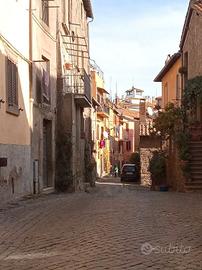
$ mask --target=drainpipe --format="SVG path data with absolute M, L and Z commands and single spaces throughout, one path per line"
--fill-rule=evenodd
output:
M 33 79 L 32 75 L 33 69 L 32 63 L 33 57 L 32 52 L 33 48 L 32 43 L 33 38 L 32 31 L 32 0 L 29 0 L 29 62 L 30 60 L 29 67 L 29 90 L 30 108 L 30 137 L 31 155 L 31 163 L 30 165 L 32 169 L 33 188 L 33 193 L 36 194 L 37 192 L 37 185 L 36 180 L 34 176 L 34 164 L 32 161 L 32 141 L 33 123 L 33 100 L 32 95 Z
M 88 46 L 89 56 L 89 60 L 90 58 L 90 47 L 89 34 L 89 24 L 93 22 L 94 20 L 94 18 L 93 18 L 89 21 L 88 20 L 87 26 L 87 30 L 88 42 Z M 88 73 L 90 73 L 90 70 L 88 70 Z
M 87 22 L 87 28 L 88 44 L 89 59 L 88 72 L 88 76 L 89 74 L 91 79 L 90 68 L 90 48 L 89 33 L 89 25 L 92 21 L 93 23 L 94 18 L 91 18 L 91 20 Z M 90 141 L 92 141 L 92 134 L 90 129 L 90 125 L 89 124 L 89 129 L 90 139 L 89 137 Z M 91 85 L 91 89 L 90 93 L 91 97 L 90 97 L 92 100 L 92 87 Z M 90 118 L 91 120 L 91 107 L 89 110 Z M 92 148 L 91 150 L 91 157 L 92 155 Z
M 29 89 L 30 99 L 32 98 L 32 59 L 33 61 L 32 56 L 32 0 L 29 0 L 29 59 L 30 63 L 29 68 L 29 75 L 30 85 Z

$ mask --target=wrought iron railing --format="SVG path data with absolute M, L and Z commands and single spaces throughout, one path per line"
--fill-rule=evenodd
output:
M 78 72 L 74 74 L 69 74 L 64 76 L 64 93 L 68 93 L 83 94 L 91 101 L 91 81 L 90 76 L 86 73 L 85 69 L 83 69 Z
M 109 107 L 103 104 L 103 105 L 98 106 L 97 108 L 97 112 L 103 112 L 109 115 Z
M 86 72 L 84 68 L 83 71 L 83 76 L 82 78 L 84 86 L 84 92 L 88 99 L 91 100 L 91 80 L 89 76 Z

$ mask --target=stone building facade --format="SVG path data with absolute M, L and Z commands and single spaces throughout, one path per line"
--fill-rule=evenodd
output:
M 183 73 L 183 88 L 184 88 L 187 80 L 195 78 L 197 76 L 202 76 L 202 52 L 201 48 L 202 40 L 202 1 L 195 0 L 191 0 L 189 6 L 187 13 L 181 38 L 180 47 L 182 54 L 182 65 L 185 69 L 185 73 Z M 196 119 L 202 123 L 202 107 L 199 101 L 198 103 L 196 114 Z
M 73 190 L 83 190 L 86 182 L 90 181 L 88 172 L 91 165 L 91 124 L 91 107 L 92 103 L 91 98 L 91 82 L 90 73 L 89 50 L 89 21 L 93 19 L 92 9 L 90 0 L 82 0 L 68 1 L 60 0 L 59 14 L 57 23 L 58 27 L 57 38 L 57 88 L 58 92 L 57 99 L 57 141 L 56 145 L 57 157 L 56 165 L 57 169 L 56 181 L 59 186 L 66 186 L 66 188 Z
M 31 71 L 32 75 L 31 80 L 31 84 L 30 99 L 32 112 L 31 131 L 32 154 L 31 158 L 31 162 L 33 170 L 33 190 L 35 194 L 47 190 L 53 190 L 55 186 L 55 139 L 56 117 L 56 84 L 57 80 L 56 49 L 56 26 L 57 8 L 51 8 L 53 4 L 49 2 L 38 0 L 33 0 L 30 9 L 31 18 L 30 25 L 30 48 L 31 52 L 30 59 L 32 62 L 32 67 Z M 59 1 L 54 1 L 54 5 L 58 4 L 59 4 Z
M 88 174 L 88 170 L 91 166 L 91 86 L 89 56 L 89 40 L 88 36 L 89 22 L 93 17 L 91 4 L 90 0 L 67 1 L 63 0 L 46 1 L 42 0 L 18 1 L 8 0 L 1 10 L 0 37 L 0 64 L 1 68 L 0 81 L 0 120 L 1 124 L 0 141 L 0 198 L 7 200 L 29 194 L 53 191 L 56 185 L 56 165 L 58 165 L 56 157 L 56 135 L 59 142 L 61 132 L 71 143 L 65 148 L 70 158 L 65 164 L 61 162 L 62 168 L 70 167 L 72 186 L 74 190 L 82 188 Z M 56 119 L 58 122 L 56 131 Z M 20 28 L 20 32 L 15 30 Z

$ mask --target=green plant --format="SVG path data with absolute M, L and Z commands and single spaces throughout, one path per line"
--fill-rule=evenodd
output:
M 196 77 L 187 81 L 183 95 L 182 103 L 185 110 L 195 110 L 197 103 L 198 100 L 201 105 L 202 103 L 202 76 L 196 76 Z
M 137 152 L 133 153 L 132 153 L 129 159 L 129 163 L 134 164 L 136 165 L 138 172 L 138 176 L 140 179 L 140 168 L 141 170 L 140 161 L 140 154 Z
M 71 167 L 72 159 L 72 147 L 71 134 L 65 133 L 66 134 L 61 133 L 57 135 L 56 148 L 56 190 L 63 192 L 69 191 L 73 189 L 73 175 Z
M 154 123 L 151 132 L 153 133 L 151 134 L 160 135 L 162 139 L 163 140 L 164 140 L 168 139 L 173 136 L 177 128 L 178 129 L 182 124 L 183 116 L 183 112 L 181 108 L 177 107 L 175 107 L 173 103 L 169 103 L 166 107 L 164 112 L 159 112 L 158 118 L 154 119 Z
M 165 185 L 166 183 L 166 161 L 165 152 L 161 151 L 158 151 L 156 150 L 152 152 L 152 156 L 149 163 L 149 168 L 148 168 L 151 174 L 152 183 L 153 187 L 155 185 Z
M 133 153 L 132 153 L 129 159 L 129 162 L 133 164 L 139 165 L 140 163 L 140 154 L 137 152 Z
M 170 139 L 174 141 L 176 144 L 178 148 L 179 154 L 179 158 L 183 160 L 188 160 L 189 156 L 189 143 L 190 137 L 187 125 L 186 113 L 183 106 L 182 108 L 176 107 L 171 103 L 170 103 L 166 106 L 165 111 L 164 111 L 160 113 L 158 117 L 154 120 L 154 127 L 155 132 L 160 134 L 162 139 L 162 140 L 166 140 Z
M 95 185 L 95 181 L 96 175 L 95 177 L 96 162 L 93 156 L 92 155 L 93 143 L 88 141 L 86 138 L 85 143 L 85 154 L 84 158 L 85 164 L 85 181 L 88 182 L 93 186 Z
M 189 146 L 190 136 L 188 132 L 178 131 L 180 132 L 176 133 L 175 140 L 176 143 L 178 148 L 179 158 L 184 161 L 188 161 L 190 157 L 190 151 Z

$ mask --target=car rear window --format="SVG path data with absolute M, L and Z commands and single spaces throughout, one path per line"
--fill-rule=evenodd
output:
M 133 166 L 127 166 L 123 167 L 123 172 L 135 172 L 135 167 Z

